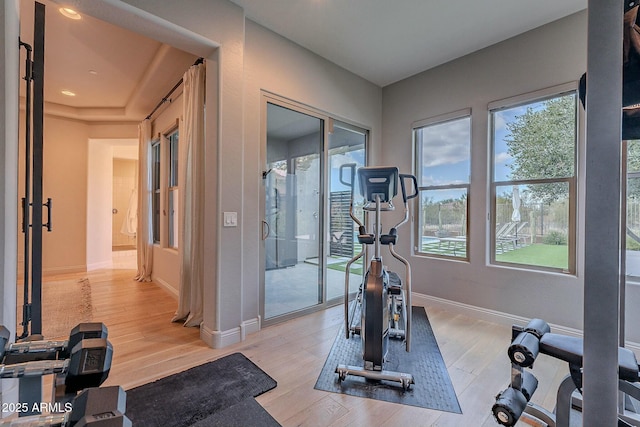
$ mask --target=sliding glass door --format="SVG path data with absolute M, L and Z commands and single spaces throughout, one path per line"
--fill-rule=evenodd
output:
M 315 309 L 328 303 L 342 301 L 344 294 L 344 266 L 347 260 L 361 250 L 354 238 L 354 226 L 348 215 L 350 190 L 339 181 L 339 166 L 345 163 L 365 164 L 366 131 L 333 120 L 327 116 L 276 100 L 266 100 L 266 144 L 263 177 L 264 196 L 262 233 L 263 247 L 262 315 L 265 321 L 288 318 Z M 351 288 L 354 292 L 361 282 L 361 267 L 353 265 L 352 270 Z
M 322 182 L 321 159 L 325 120 L 268 102 L 267 115 L 266 170 L 264 174 L 265 198 L 265 210 L 263 234 L 265 263 L 264 282 L 264 315 L 267 319 L 302 310 L 322 303 L 322 265 L 321 216 L 321 186 Z

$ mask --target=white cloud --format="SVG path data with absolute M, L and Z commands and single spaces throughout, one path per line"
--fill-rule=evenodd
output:
M 422 162 L 423 166 L 428 167 L 443 165 L 449 165 L 470 160 L 470 135 L 469 120 L 458 120 L 428 127 L 422 130 Z
M 503 164 L 509 161 L 512 157 L 506 152 L 502 152 L 496 154 L 494 159 L 496 164 Z
M 497 131 L 501 130 L 506 129 L 506 126 L 507 120 L 505 120 L 505 115 L 499 112 L 493 115 L 494 119 L 494 129 Z

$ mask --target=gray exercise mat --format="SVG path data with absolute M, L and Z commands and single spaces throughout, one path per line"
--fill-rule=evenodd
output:
M 241 402 L 245 405 L 251 405 L 253 402 L 243 400 L 255 397 L 276 387 L 277 382 L 241 353 L 235 353 L 213 361 L 132 389 L 127 390 L 127 407 L 126 414 L 136 427 L 189 427 L 220 412 L 228 409 Z M 236 407 L 241 413 L 231 411 L 236 416 L 242 415 L 244 406 Z M 257 412 L 249 412 L 247 416 L 254 417 Z M 258 415 L 270 418 L 265 411 Z M 244 418 L 238 418 L 238 422 L 244 422 Z M 220 419 L 224 419 L 225 414 L 222 414 Z M 254 404 L 252 409 L 258 409 Z
M 244 399 L 228 408 L 223 410 L 195 423 L 190 427 L 279 427 L 281 426 L 254 398 L 250 397 Z
M 355 376 L 349 376 L 341 384 L 334 369 L 339 364 L 363 366 L 360 337 L 356 335 L 346 340 L 343 325 L 338 334 L 315 386 L 316 389 L 414 406 L 456 413 L 461 413 L 461 409 L 446 367 L 425 311 L 423 307 L 412 307 L 412 351 L 407 353 L 401 340 L 390 339 L 389 346 L 388 360 L 385 364 L 385 370 L 409 373 L 413 375 L 415 382 L 408 391 L 403 391 L 399 383 L 389 382 L 378 382 Z

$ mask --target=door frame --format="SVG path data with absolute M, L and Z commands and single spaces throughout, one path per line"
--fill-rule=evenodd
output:
M 329 161 L 329 138 L 333 132 L 335 120 L 352 128 L 365 131 L 365 164 L 368 164 L 369 152 L 370 128 L 358 124 L 351 121 L 267 91 L 262 90 L 260 100 L 260 166 L 261 178 L 260 202 L 259 251 L 259 310 L 262 325 L 267 326 L 285 321 L 328 308 L 343 303 L 342 297 L 327 301 L 326 270 L 326 263 L 329 246 L 326 237 L 329 227 L 328 201 L 329 175 L 327 166 Z M 319 231 L 319 284 L 322 288 L 321 297 L 322 301 L 312 306 L 297 310 L 267 319 L 265 317 L 265 273 L 266 269 L 264 227 L 266 193 L 265 188 L 265 169 L 267 162 L 267 107 L 269 103 L 322 120 L 324 124 L 322 134 L 320 158 L 320 196 L 319 223 L 322 227 Z

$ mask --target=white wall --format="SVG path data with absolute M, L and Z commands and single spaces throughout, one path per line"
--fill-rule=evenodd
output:
M 578 276 L 530 271 L 488 265 L 488 238 L 490 205 L 488 196 L 489 174 L 488 103 L 578 80 L 586 69 L 587 15 L 585 11 L 560 20 L 384 88 L 383 93 L 383 157 L 387 163 L 400 165 L 402 170 L 413 170 L 412 122 L 467 108 L 472 108 L 472 151 L 469 228 L 470 241 L 469 262 L 463 262 L 411 256 L 414 292 L 421 293 L 486 309 L 528 317 L 540 317 L 554 323 L 578 329 L 582 327 L 583 283 L 581 275 L 583 268 L 583 225 L 584 187 L 582 154 L 584 142 L 579 143 L 579 175 Z M 409 230 L 405 229 L 399 246 L 402 253 L 411 253 Z
M 0 289 L 0 322 L 12 331 L 16 331 L 16 302 L 15 293 L 17 254 L 17 243 L 16 238 L 18 203 L 17 205 L 18 123 L 18 96 L 19 64 L 18 40 L 19 34 L 19 0 L 5 0 L 0 7 L 0 40 L 6 40 L 0 52 L 0 87 L 0 165 L 0 275 L 4 287 Z M 17 401 L 17 381 L 2 380 L 0 384 L 0 402 Z M 1 419 L 6 414 L 0 414 Z
M 221 229 L 221 211 L 235 211 L 242 219 L 243 117 L 244 17 L 242 9 L 226 0 L 192 0 L 177 2 L 159 2 L 151 0 L 128 0 L 120 3 L 126 6 L 116 14 L 112 22 L 130 27 L 134 30 L 187 51 L 204 57 L 207 61 L 206 94 L 205 150 L 206 154 L 205 186 L 206 192 L 204 203 L 207 219 L 205 223 L 204 314 L 201 336 L 210 345 L 219 347 L 240 338 L 236 331 L 240 329 L 241 320 L 242 236 L 242 227 Z M 94 7 L 78 1 L 79 8 Z M 218 250 L 221 241 L 225 243 L 224 250 Z M 111 2 L 96 2 L 105 7 Z M 127 10 L 130 5 L 134 7 L 132 13 Z M 214 46 L 222 46 L 214 51 Z

